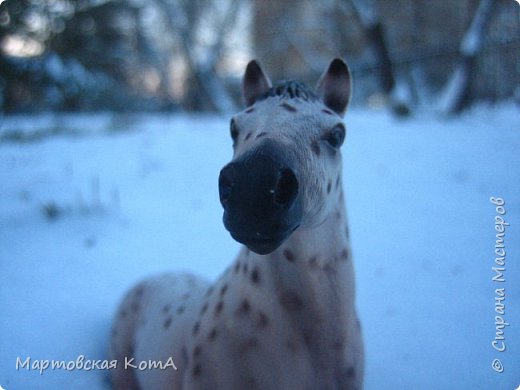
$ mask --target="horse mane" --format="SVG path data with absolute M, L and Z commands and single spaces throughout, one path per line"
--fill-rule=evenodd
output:
M 270 97 L 275 97 L 277 96 L 286 99 L 299 99 L 308 102 L 313 102 L 319 100 L 319 97 L 310 89 L 302 83 L 296 80 L 290 80 L 288 81 L 282 81 L 278 83 L 272 87 L 266 92 L 258 96 L 255 101 L 256 102 L 264 100 Z

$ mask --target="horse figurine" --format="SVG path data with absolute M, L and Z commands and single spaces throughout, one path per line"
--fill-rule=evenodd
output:
M 363 385 L 364 353 L 360 323 L 356 314 L 354 275 L 343 194 L 341 148 L 347 132 L 343 119 L 351 96 L 351 75 L 344 60 L 334 59 L 321 77 L 314 92 L 297 81 L 289 81 L 273 86 L 257 62 L 251 60 L 246 69 L 242 87 L 247 108 L 231 118 L 230 130 L 234 151 L 232 161 L 221 170 L 218 183 L 224 226 L 243 247 L 231 266 L 212 284 L 188 274 L 164 274 L 144 280 L 128 292 L 119 308 L 112 331 L 110 358 L 118 362 L 117 369 L 111 370 L 114 389 L 203 389 L 271 389 L 275 390 L 361 389 Z

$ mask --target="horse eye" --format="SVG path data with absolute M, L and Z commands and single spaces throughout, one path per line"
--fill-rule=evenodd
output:
M 343 125 L 339 124 L 329 131 L 325 138 L 328 144 L 334 148 L 338 148 L 343 144 L 345 137 L 345 129 Z
M 236 141 L 238 137 L 239 133 L 234 120 L 232 120 L 230 124 L 230 134 L 233 141 Z

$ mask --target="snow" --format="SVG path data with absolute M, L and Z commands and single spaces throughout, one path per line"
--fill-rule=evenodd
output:
M 74 135 L 64 137 L 62 131 L 45 138 L 28 137 L 24 142 L 0 142 L 0 288 L 0 385 L 7 389 L 108 389 L 107 370 L 36 370 L 16 369 L 16 358 L 38 360 L 104 359 L 112 316 L 123 292 L 140 278 L 166 270 L 189 271 L 214 279 L 232 260 L 239 248 L 223 228 L 217 190 L 218 171 L 232 157 L 227 118 L 207 116 L 107 115 L 6 117 L 3 121 L 0 136 L 14 130 L 28 132 L 63 126 Z M 519 238 L 520 214 L 520 117 L 513 103 L 496 107 L 478 106 L 458 118 L 442 119 L 423 112 L 407 120 L 396 120 L 383 111 L 354 110 L 347 114 L 348 137 L 344 148 L 345 186 L 356 273 L 357 303 L 363 326 L 366 348 L 366 389 L 515 389 L 520 383 L 520 242 Z M 488 199 L 492 196 L 505 198 L 507 228 L 504 241 L 507 250 L 504 283 L 493 282 L 496 209 Z M 499 353 L 490 346 L 495 336 L 495 288 L 505 287 L 505 318 L 510 324 L 504 331 L 507 350 Z M 500 374 L 493 372 L 490 362 L 499 357 L 506 369 Z

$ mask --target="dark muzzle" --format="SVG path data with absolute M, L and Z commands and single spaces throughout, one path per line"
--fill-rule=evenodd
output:
M 267 254 L 278 248 L 300 224 L 302 217 L 302 204 L 299 189 L 299 181 L 290 161 L 282 147 L 271 141 L 266 141 L 261 145 L 227 165 L 221 170 L 219 178 L 219 187 L 220 201 L 224 209 L 223 221 L 226 228 L 236 240 L 244 244 L 253 251 L 260 254 Z

